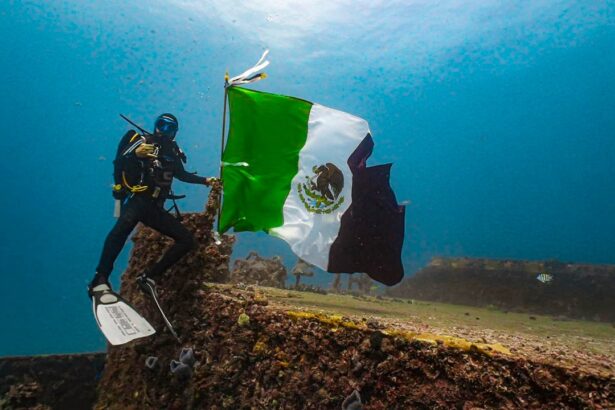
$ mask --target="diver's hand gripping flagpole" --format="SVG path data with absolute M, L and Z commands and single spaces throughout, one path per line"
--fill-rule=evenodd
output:
M 230 78 L 228 72 L 225 74 L 224 93 L 223 120 L 222 126 L 221 143 L 220 168 L 219 179 L 223 182 L 223 166 L 243 166 L 248 165 L 243 163 L 237 164 L 226 164 L 222 161 L 225 143 L 225 130 L 228 94 L 228 87 L 251 83 L 258 81 L 267 77 L 266 73 L 260 71 L 269 65 L 269 61 L 265 59 L 270 51 L 268 49 L 263 52 L 261 57 L 255 65 L 237 76 Z M 222 199 L 222 191 L 219 197 L 217 216 L 217 228 L 214 232 L 215 234 L 219 234 Z

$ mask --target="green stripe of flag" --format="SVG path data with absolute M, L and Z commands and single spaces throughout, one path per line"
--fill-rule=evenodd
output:
M 229 136 L 223 155 L 224 168 L 222 173 L 224 198 L 220 221 L 220 231 L 225 233 L 231 226 L 236 231 L 256 231 L 269 229 L 283 225 L 283 206 L 291 188 L 291 181 L 298 171 L 299 153 L 307 140 L 308 121 L 312 103 L 296 98 L 254 91 L 238 87 L 229 87 L 228 91 L 230 114 Z M 240 164 L 247 163 L 247 167 Z

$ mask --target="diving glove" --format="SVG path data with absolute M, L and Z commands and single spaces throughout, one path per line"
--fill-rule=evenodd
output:
M 135 150 L 135 153 L 137 157 L 142 158 L 157 158 L 158 154 L 158 148 L 156 145 L 152 144 L 142 143 L 144 144 L 140 144 Z
M 216 177 L 206 177 L 205 180 L 205 185 L 210 186 L 211 186 L 220 182 L 220 179 Z

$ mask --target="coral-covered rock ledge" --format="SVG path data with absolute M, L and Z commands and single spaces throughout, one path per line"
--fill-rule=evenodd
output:
M 615 384 L 612 378 L 589 375 L 496 354 L 480 347 L 454 348 L 443 342 L 432 343 L 409 339 L 371 323 L 356 322 L 338 317 L 306 314 L 268 306 L 266 298 L 255 288 L 242 289 L 200 284 L 195 301 L 184 301 L 182 308 L 191 311 L 191 320 L 182 326 L 186 344 L 194 347 L 199 362 L 190 381 L 180 382 L 168 370 L 168 362 L 177 356 L 179 348 L 163 337 L 166 342 L 144 341 L 132 346 L 111 349 L 104 378 L 100 383 L 98 408 L 178 408 L 244 409 L 257 408 L 340 408 L 342 401 L 355 389 L 359 391 L 367 409 L 416 408 L 468 408 L 477 407 L 518 408 L 607 408 L 615 402 Z M 160 357 L 161 366 L 154 370 L 144 367 L 144 361 L 149 354 Z
M 194 232 L 198 242 L 197 248 L 185 257 L 159 280 L 160 299 L 182 340 L 178 342 L 165 330 L 160 316 L 149 299 L 145 299 L 134 283 L 135 276 L 158 257 L 169 241 L 149 229 L 141 229 L 135 237 L 135 245 L 128 269 L 122 277 L 122 294 L 148 318 L 159 332 L 154 336 L 109 349 L 104 375 L 99 383 L 97 409 L 339 409 L 346 397 L 357 389 L 367 409 L 424 408 L 607 408 L 615 402 L 614 381 L 612 377 L 586 374 L 496 353 L 506 351 L 505 347 L 469 343 L 453 337 L 423 337 L 385 328 L 372 319 L 351 319 L 325 314 L 315 314 L 268 302 L 263 288 L 214 284 L 229 280 L 228 264 L 233 242 L 233 237 L 223 236 L 217 244 L 211 232 L 216 202 L 215 190 L 209 199 L 205 213 L 185 216 L 185 225 Z M 181 347 L 193 347 L 197 361 L 190 380 L 181 380 L 169 371 L 169 362 L 178 358 Z M 146 358 L 158 357 L 157 367 L 145 367 Z

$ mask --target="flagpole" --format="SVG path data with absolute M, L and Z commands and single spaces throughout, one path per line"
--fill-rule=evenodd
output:
M 228 71 L 225 73 L 224 94 L 224 100 L 222 126 L 220 160 L 219 181 L 222 182 L 223 172 L 223 156 L 225 141 L 225 133 L 226 117 L 228 94 L 228 87 L 240 84 L 245 84 L 254 82 L 266 78 L 266 73 L 257 73 L 270 64 L 265 59 L 269 52 L 269 50 L 265 50 L 255 66 L 245 71 L 241 74 L 230 79 Z M 213 231 L 217 236 L 220 229 L 220 222 L 222 202 L 222 189 L 218 198 L 217 223 L 217 230 Z
M 225 73 L 224 94 L 223 117 L 222 124 L 221 143 L 220 158 L 219 181 L 222 182 L 223 164 L 223 156 L 224 148 L 226 116 L 227 104 L 227 91 L 229 83 L 229 76 L 228 72 Z M 222 192 L 221 190 L 218 199 L 217 222 L 217 232 L 220 228 L 220 221 L 222 201 Z

